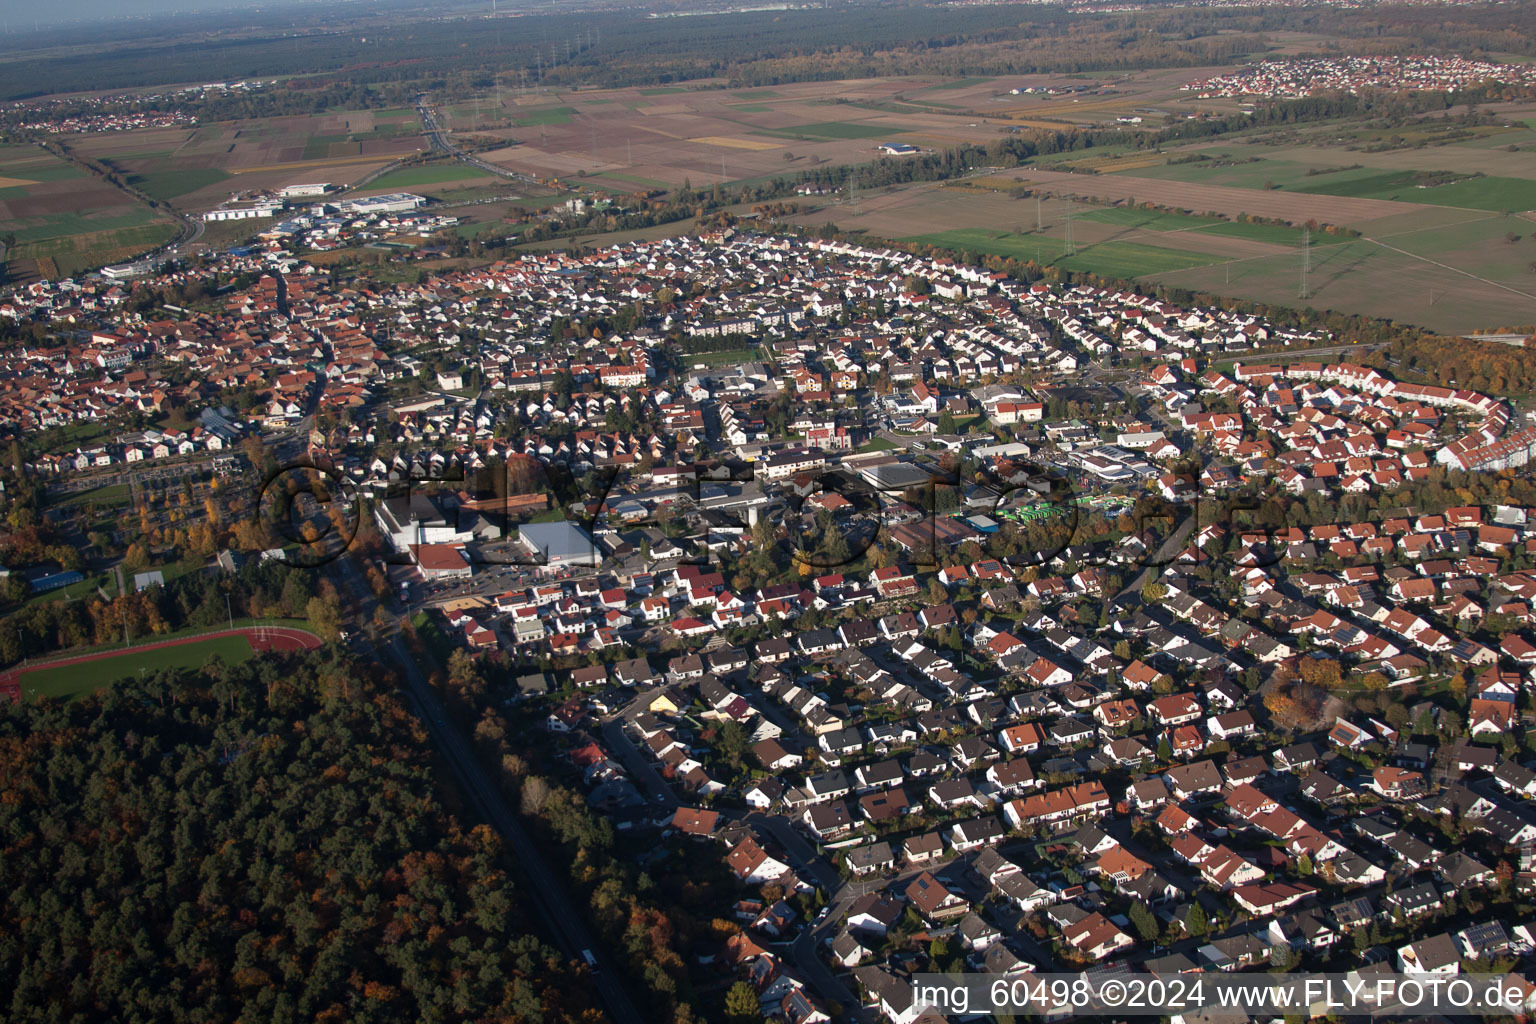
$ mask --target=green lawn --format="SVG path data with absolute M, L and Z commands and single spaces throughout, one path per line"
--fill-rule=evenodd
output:
M 480 169 L 456 163 L 449 165 L 439 165 L 402 168 L 384 175 L 368 185 L 369 189 L 395 190 L 426 185 L 489 177 L 488 173 Z
M 108 594 L 115 596 L 117 589 L 113 572 L 96 575 L 87 574 L 84 579 L 63 587 L 29 596 L 23 603 L 23 607 L 57 601 L 73 601 L 96 594 L 99 587 L 105 589 Z
M 59 506 L 78 505 L 94 503 L 100 506 L 119 505 L 127 505 L 130 501 L 130 487 L 125 483 L 106 485 L 88 490 L 60 496 L 57 502 L 48 502 Z
M 719 351 L 702 353 L 682 353 L 679 358 L 691 364 L 702 363 L 711 365 L 747 362 L 759 360 L 761 354 L 755 349 L 728 349 Z
M 21 677 L 23 696 L 73 697 L 91 692 L 103 685 L 142 672 L 154 672 L 168 668 L 186 669 L 199 667 L 214 654 L 231 664 L 247 660 L 254 652 L 245 636 L 225 636 L 211 638 L 183 645 L 136 651 L 132 648 L 110 658 L 25 672 Z
M 568 124 L 575 109 L 568 106 L 552 106 L 523 111 L 519 110 L 515 118 L 515 123 L 519 126 L 560 125 Z
M 230 175 L 221 169 L 213 168 L 184 168 L 149 172 L 129 176 L 128 183 L 139 189 L 152 198 L 164 201 L 192 192 L 227 179 Z
M 882 437 L 875 437 L 860 447 L 858 451 L 862 453 L 880 451 L 886 451 L 895 449 L 898 445 Z

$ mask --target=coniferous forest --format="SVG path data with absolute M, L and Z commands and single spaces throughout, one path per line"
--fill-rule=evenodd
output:
M 367 669 L 330 652 L 287 659 L 259 658 L 234 668 L 212 659 L 199 673 L 162 672 L 83 701 L 0 705 L 0 899 L 0 1016 L 11 1021 L 560 1021 L 595 1020 L 577 969 L 532 933 L 498 837 L 484 826 L 465 831 L 439 801 L 419 725 Z

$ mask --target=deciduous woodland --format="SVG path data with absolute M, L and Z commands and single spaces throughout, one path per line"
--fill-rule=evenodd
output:
M 197 673 L 162 673 L 82 701 L 10 703 L 0 707 L 0 761 L 6 782 L 0 804 L 0 973 L 7 1020 L 224 1021 L 597 1021 L 579 971 L 534 933 L 498 836 L 482 826 L 466 831 L 439 799 L 420 727 L 365 668 L 333 653 L 228 666 L 212 661 Z

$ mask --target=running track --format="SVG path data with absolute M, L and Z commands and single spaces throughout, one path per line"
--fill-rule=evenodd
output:
M 288 627 L 244 627 L 134 646 L 129 648 L 104 651 L 43 662 L 28 666 L 17 666 L 0 675 L 0 697 L 20 699 L 20 677 L 28 672 L 107 659 L 153 649 L 191 644 L 226 636 L 245 636 L 256 652 L 306 650 L 321 647 L 321 640 L 309 631 Z

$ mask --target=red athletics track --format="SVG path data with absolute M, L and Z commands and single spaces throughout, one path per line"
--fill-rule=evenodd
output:
M 129 647 L 46 661 L 32 665 L 15 667 L 0 675 L 0 697 L 20 699 L 20 677 L 27 672 L 112 658 L 139 651 L 191 644 L 226 636 L 244 635 L 256 652 L 306 650 L 321 647 L 320 638 L 306 631 L 293 627 L 246 627 L 218 631 Z

